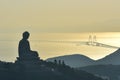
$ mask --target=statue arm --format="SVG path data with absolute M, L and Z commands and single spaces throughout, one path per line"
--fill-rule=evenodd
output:
M 27 51 L 31 51 L 30 45 L 28 40 L 27 42 Z

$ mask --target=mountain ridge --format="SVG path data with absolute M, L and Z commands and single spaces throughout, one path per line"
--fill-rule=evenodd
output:
M 92 65 L 96 65 L 103 64 L 101 65 L 111 64 L 116 65 L 120 65 L 120 61 L 119 63 L 120 59 L 120 49 L 117 49 L 116 51 L 100 59 L 96 60 L 94 60 L 84 55 L 80 54 L 73 54 L 69 55 L 59 56 L 51 58 L 46 59 L 46 61 L 51 61 L 52 63 L 55 59 L 58 60 L 64 60 L 65 63 L 70 66 L 75 68 L 78 67 L 82 67 Z
M 80 66 L 83 67 L 83 66 L 87 66 L 94 63 L 94 60 L 88 57 L 80 54 L 64 55 L 64 56 L 58 56 L 58 57 L 49 58 L 46 61 L 51 61 L 51 62 L 54 62 L 54 60 L 60 61 L 59 60 L 63 60 L 65 62 L 65 64 L 71 66 L 71 67 L 78 67 Z M 78 62 L 77 61 L 78 61 Z M 77 64 L 76 64 L 77 63 Z
M 119 63 L 120 57 L 120 49 L 117 49 L 116 51 L 100 59 L 95 62 L 98 64 L 107 64 L 120 65 L 120 61 Z

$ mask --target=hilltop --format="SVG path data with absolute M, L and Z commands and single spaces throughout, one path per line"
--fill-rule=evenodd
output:
M 54 62 L 54 60 L 59 60 L 57 61 L 62 60 L 65 62 L 65 64 L 70 66 L 71 67 L 75 67 L 73 68 L 87 66 L 93 64 L 94 62 L 95 61 L 86 56 L 78 54 L 74 54 L 72 55 L 68 55 L 56 57 L 50 58 L 49 57 L 46 61 Z
M 75 69 L 71 68 L 70 67 L 65 65 L 66 64 L 59 64 L 50 62 L 42 61 L 41 59 L 40 64 L 35 64 L 36 66 L 40 65 L 39 68 L 35 69 L 34 68 L 31 70 L 27 70 L 25 66 L 23 65 L 19 65 L 15 63 L 0 62 L 0 79 L 3 80 L 42 80 L 40 79 L 45 80 L 104 80 L 100 78 L 95 76 L 94 75 L 81 70 L 79 71 Z
M 120 49 L 119 49 L 114 52 L 108 55 L 103 58 L 96 61 L 96 64 L 109 64 L 116 65 L 120 65 Z

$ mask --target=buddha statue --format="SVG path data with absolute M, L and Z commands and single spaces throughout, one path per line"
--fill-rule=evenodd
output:
M 33 58 L 38 58 L 38 53 L 36 51 L 32 51 L 30 47 L 30 45 L 28 39 L 30 35 L 30 33 L 26 31 L 23 33 L 23 37 L 21 41 L 20 39 L 18 50 L 19 54 L 19 58 L 23 59 L 21 58 L 27 59 L 25 58 L 30 58 L 35 59 Z

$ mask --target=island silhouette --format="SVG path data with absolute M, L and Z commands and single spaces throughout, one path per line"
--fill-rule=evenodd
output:
M 38 51 L 32 51 L 30 47 L 30 43 L 29 43 L 28 39 L 30 35 L 31 34 L 27 31 L 26 31 L 22 34 L 23 36 L 24 37 L 20 40 L 18 48 L 18 53 L 19 55 L 14 63 L 10 62 L 5 62 L 1 61 L 0 64 L 0 80 L 103 80 L 103 79 L 87 72 L 81 70 L 77 70 L 68 66 L 68 64 L 67 66 L 63 60 L 54 60 L 54 62 L 48 62 L 41 59 L 40 58 L 37 52 Z

